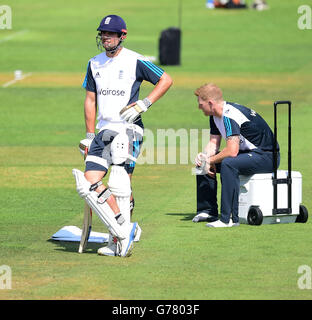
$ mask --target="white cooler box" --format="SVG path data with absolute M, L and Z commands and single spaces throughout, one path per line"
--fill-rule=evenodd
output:
M 239 219 L 241 223 L 246 223 L 256 225 L 264 224 L 287 223 L 291 223 L 295 222 L 301 210 L 302 194 L 302 176 L 300 172 L 292 171 L 292 210 L 291 214 L 273 214 L 272 210 L 274 205 L 273 202 L 273 173 L 261 174 L 257 174 L 250 176 L 240 176 L 239 209 Z M 288 208 L 288 188 L 287 184 L 277 184 L 277 209 Z M 287 179 L 288 171 L 284 170 L 277 170 L 277 179 Z M 299 221 L 303 223 L 307 221 Z

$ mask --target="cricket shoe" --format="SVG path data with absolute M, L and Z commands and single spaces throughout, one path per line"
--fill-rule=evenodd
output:
M 112 236 L 113 235 L 109 234 L 109 238 L 107 246 L 99 248 L 97 252 L 98 252 L 99 255 L 108 256 L 116 256 L 117 254 L 117 238 Z
M 113 243 L 114 244 L 108 245 L 105 247 L 99 248 L 97 252 L 99 255 L 106 256 L 117 256 L 117 244 Z
M 218 228 L 225 227 L 234 227 L 239 226 L 239 223 L 233 223 L 232 219 L 230 219 L 229 223 L 225 223 L 220 220 L 219 220 L 206 224 L 207 227 L 214 227 Z
M 232 227 L 236 227 L 240 225 L 240 223 L 238 222 L 235 223 L 231 220 L 233 219 L 230 219 L 229 226 Z
M 229 223 L 225 223 L 220 220 L 216 220 L 216 221 L 209 223 L 206 224 L 207 227 L 213 227 L 218 228 L 225 227 L 229 227 L 233 226 Z
M 122 240 L 119 239 L 117 242 L 117 255 L 121 256 L 122 257 L 127 257 L 131 256 L 133 248 L 133 243 L 137 232 L 138 226 L 137 222 L 135 222 L 130 224 L 130 228 L 129 236 L 126 238 Z
M 99 255 L 110 256 L 116 256 L 127 257 L 131 256 L 133 248 L 133 243 L 136 235 L 137 233 L 138 225 L 135 221 L 135 223 L 131 223 L 129 226 L 129 236 L 122 240 L 115 237 L 114 236 L 113 241 L 110 245 L 110 243 L 105 247 L 98 249 L 98 253 Z
M 212 220 L 216 220 L 217 218 L 217 216 L 209 215 L 211 214 L 204 212 L 202 212 L 198 214 L 191 220 L 195 223 L 205 221 L 207 221 L 211 219 Z

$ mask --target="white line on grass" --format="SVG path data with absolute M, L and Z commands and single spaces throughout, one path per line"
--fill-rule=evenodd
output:
M 18 81 L 25 79 L 27 77 L 31 76 L 32 74 L 33 73 L 28 73 L 23 75 L 22 74 L 21 78 L 17 79 L 14 79 L 10 81 L 3 84 L 2 87 L 5 88 L 13 84 L 14 84 Z
M 11 40 L 17 36 L 27 33 L 30 30 L 25 30 L 27 29 L 16 32 L 13 34 L 3 38 L 4 39 L 0 39 L 0 44 L 5 42 Z

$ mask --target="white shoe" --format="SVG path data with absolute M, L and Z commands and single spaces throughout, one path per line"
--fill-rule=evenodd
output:
M 136 221 L 135 223 L 131 223 L 129 226 L 129 232 L 128 237 L 122 240 L 116 238 L 116 237 L 112 238 L 113 241 L 110 241 L 112 239 L 109 239 L 109 241 L 108 245 L 104 247 L 98 249 L 98 251 L 97 251 L 99 255 L 108 256 L 115 256 L 128 257 L 132 254 L 133 244 L 135 238 L 137 234 L 138 228 L 140 228 L 137 223 Z
M 231 220 L 233 219 L 230 219 L 229 226 L 232 227 L 236 227 L 240 225 L 240 223 L 239 222 L 235 223 Z
M 117 243 L 117 250 L 116 252 L 118 256 L 124 257 L 128 257 L 132 254 L 133 244 L 135 237 L 137 232 L 138 226 L 137 222 L 135 222 L 130 224 L 129 234 L 128 237 L 122 240 L 118 240 Z
M 199 222 L 206 221 L 209 219 L 216 218 L 216 217 L 209 214 L 205 212 L 202 212 L 198 214 L 191 220 L 195 223 Z
M 116 237 L 112 237 L 110 234 L 107 246 L 102 248 L 98 249 L 98 254 L 102 256 L 114 256 L 127 257 L 131 256 L 133 247 L 133 243 L 136 239 L 140 239 L 140 236 L 142 231 L 137 222 L 135 222 L 128 225 L 130 226 L 129 231 L 129 236 L 126 238 L 122 240 L 117 239 Z
M 103 247 L 98 249 L 97 253 L 100 255 L 107 256 L 116 256 L 117 254 L 117 244 L 113 243 L 112 245 Z
M 233 225 L 230 225 L 230 223 L 227 224 L 223 222 L 220 220 L 216 220 L 216 221 L 206 224 L 207 227 L 230 227 Z
M 117 238 L 113 237 L 109 232 L 109 237 L 107 246 L 99 248 L 97 252 L 99 255 L 108 256 L 116 256 L 117 254 Z

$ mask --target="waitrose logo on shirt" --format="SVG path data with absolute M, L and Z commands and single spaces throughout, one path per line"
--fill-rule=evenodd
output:
M 97 91 L 98 95 L 102 95 L 107 96 L 111 95 L 114 96 L 123 96 L 125 95 L 125 91 L 123 90 L 114 89 L 110 89 L 106 88 L 108 89 L 101 89 Z

